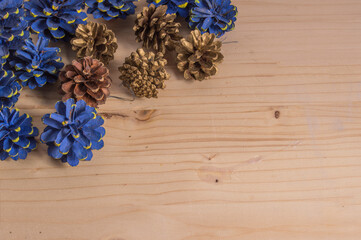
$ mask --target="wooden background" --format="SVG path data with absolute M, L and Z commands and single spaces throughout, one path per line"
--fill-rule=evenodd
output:
M 47 157 L 46 148 L 43 144 L 24 161 L 1 161 L 0 174 L 0 239 L 93 240 L 332 240 L 360 239 L 361 229 L 361 0 L 233 0 L 239 11 L 236 30 L 223 36 L 225 61 L 216 77 L 204 82 L 185 81 L 175 68 L 174 55 L 169 55 L 170 62 L 168 68 L 172 76 L 158 98 L 153 100 L 141 99 L 131 102 L 110 99 L 99 110 L 106 120 L 105 127 L 107 131 L 104 149 L 96 152 L 91 162 L 83 162 L 74 169 Z M 126 20 L 111 21 L 108 26 L 116 32 L 119 45 L 116 60 L 112 62 L 113 95 L 130 97 L 120 85 L 117 69 L 126 57 L 140 45 L 135 43 L 132 28 L 134 16 Z M 35 118 L 34 124 L 42 130 L 41 116 L 54 110 L 54 103 L 60 99 L 52 85 L 39 90 L 24 90 L 17 107 Z M 74 55 L 68 45 L 62 44 L 64 61 L 69 64 Z

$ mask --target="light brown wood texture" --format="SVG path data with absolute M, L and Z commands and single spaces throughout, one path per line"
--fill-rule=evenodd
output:
M 360 240 L 361 227 L 361 0 L 233 0 L 239 11 L 235 30 L 222 37 L 225 59 L 217 76 L 204 82 L 185 81 L 177 71 L 173 54 L 168 55 L 171 78 L 157 99 L 138 99 L 132 102 L 110 99 L 98 109 L 105 118 L 106 135 L 104 149 L 95 152 L 92 162 L 83 162 L 75 169 L 51 159 L 46 153 L 46 146 L 42 145 L 25 160 L 16 162 L 11 160 L 0 162 L 0 239 L 93 240 L 337 240 Z M 117 69 L 128 55 L 141 45 L 134 42 L 132 27 L 135 16 L 127 19 L 108 22 L 117 35 L 119 46 L 116 58 L 110 65 L 113 80 L 112 95 L 131 97 L 121 85 Z M 24 90 L 17 107 L 34 117 L 34 124 L 42 130 L 44 126 L 39 119 L 46 113 L 53 112 L 55 102 L 59 100 L 55 86 L 47 86 L 40 90 Z M 64 61 L 68 64 L 75 55 L 66 44 L 62 44 Z

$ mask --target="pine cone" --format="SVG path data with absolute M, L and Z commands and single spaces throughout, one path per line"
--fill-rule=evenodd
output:
M 93 158 L 92 150 L 99 150 L 104 147 L 104 142 L 102 139 L 106 132 L 103 126 L 104 122 L 104 119 L 98 115 L 95 108 L 87 106 L 85 102 L 81 100 L 75 103 L 74 99 L 68 99 L 66 102 L 58 101 L 55 106 L 56 112 L 49 114 L 45 114 L 42 119 L 43 123 L 47 125 L 40 137 L 41 142 L 48 144 L 48 154 L 55 159 L 59 159 L 63 162 L 67 162 L 71 166 L 77 166 L 80 161 L 89 161 Z
M 15 105 L 19 98 L 22 88 L 13 72 L 14 71 L 2 69 L 4 70 L 0 70 L 0 110 L 6 107 L 12 108 Z
M 98 104 L 104 104 L 106 100 L 110 93 L 109 88 L 111 85 L 111 80 L 109 76 L 109 70 L 98 60 L 90 57 L 86 57 L 79 60 L 74 60 L 71 64 L 66 66 L 64 70 L 59 74 L 60 84 L 61 84 L 59 88 L 60 93 L 64 95 L 62 99 L 64 101 L 70 98 L 74 98 L 78 101 L 83 100 L 89 105 L 96 108 Z
M 151 48 L 164 54 L 165 54 L 167 48 L 169 51 L 174 49 L 176 44 L 181 38 L 179 32 L 180 23 L 174 22 L 177 14 L 166 14 L 167 6 L 163 5 L 156 8 L 152 3 L 149 7 L 144 7 L 142 12 L 137 15 L 136 25 L 132 28 L 135 32 L 137 42 L 143 42 L 143 47 L 147 48 Z
M 200 30 L 202 34 L 205 32 L 214 33 L 217 37 L 222 37 L 225 33 L 233 30 L 235 26 L 235 22 L 237 19 L 237 7 L 231 4 L 230 0 L 225 1 L 213 0 L 197 0 L 191 5 L 193 5 L 190 10 L 190 18 L 188 19 L 189 25 L 191 29 L 196 29 Z
M 59 72 L 63 67 L 62 58 L 58 56 L 60 49 L 55 47 L 49 47 L 49 39 L 40 36 L 36 44 L 33 43 L 31 39 L 27 39 L 24 46 L 20 49 L 17 50 L 9 63 L 15 70 L 14 74 L 15 73 L 18 78 L 23 86 L 27 86 L 31 89 L 44 86 L 47 83 L 55 83 L 58 78 Z
M 51 40 L 55 41 L 62 39 L 68 42 L 74 34 L 76 29 L 79 24 L 86 24 L 87 18 L 87 14 L 81 11 L 84 9 L 84 0 L 31 0 L 26 2 L 25 0 L 24 7 L 27 11 L 27 15 L 26 19 L 32 32 L 42 35 Z
M 182 17 L 184 18 L 188 18 L 189 17 L 189 13 L 190 7 L 194 4 L 194 0 L 147 0 L 148 3 L 152 3 L 153 4 L 157 7 L 161 5 L 167 5 L 168 7 L 166 14 L 178 14 Z
M 113 31 L 107 28 L 105 24 L 89 22 L 85 25 L 79 25 L 75 33 L 75 37 L 71 41 L 73 51 L 77 51 L 77 57 L 82 58 L 88 56 L 95 58 L 107 65 L 109 61 L 114 59 L 114 54 L 118 47 L 117 40 Z
M 167 63 L 167 60 L 163 58 L 163 54 L 159 51 L 156 55 L 152 52 L 146 52 L 142 49 L 138 49 L 137 51 L 132 53 L 130 57 L 126 58 L 123 66 L 119 68 L 121 74 L 120 78 L 123 82 L 123 85 L 134 92 L 135 95 L 139 97 L 145 97 L 149 98 L 153 97 L 157 97 L 158 93 L 157 89 L 164 89 L 165 85 L 164 81 L 169 79 L 169 75 L 166 71 L 164 67 Z
M 29 31 L 27 30 L 28 24 L 26 20 L 24 19 L 25 15 L 25 11 L 23 7 L 24 1 L 22 0 L 1 0 L 0 3 L 0 44 L 5 45 L 11 50 L 16 50 L 22 47 L 25 41 L 30 35 Z
M 136 7 L 134 3 L 135 2 L 139 0 L 85 0 L 85 3 L 88 8 L 87 13 L 89 14 L 93 14 L 94 19 L 102 18 L 108 21 L 114 19 L 119 18 L 124 19 L 128 16 L 135 13 L 135 9 Z
M 204 33 L 202 36 L 200 30 L 193 30 L 187 39 L 181 39 L 180 43 L 176 49 L 177 53 L 177 66 L 180 71 L 184 72 L 184 76 L 187 80 L 192 79 L 201 81 L 210 77 L 216 74 L 218 70 L 217 67 L 218 63 L 222 62 L 223 58 L 224 58 L 221 52 L 221 48 L 222 44 L 220 41 L 215 41 L 215 34 Z
M 0 121 L 2 136 L 0 140 L 0 160 L 4 160 L 9 157 L 15 160 L 21 159 L 25 159 L 30 152 L 36 148 L 37 142 L 35 138 L 40 133 L 36 127 L 33 127 L 32 121 L 32 117 L 27 114 L 20 115 L 19 110 L 12 108 L 4 107 L 0 112 L 1 117 Z

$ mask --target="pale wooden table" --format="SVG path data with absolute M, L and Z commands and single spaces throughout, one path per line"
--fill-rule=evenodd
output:
M 46 148 L 43 144 L 24 161 L 3 161 L 0 168 L 0 239 L 93 240 L 257 240 L 343 240 L 360 239 L 361 227 L 361 0 L 233 0 L 239 10 L 236 30 L 223 37 L 225 61 L 218 75 L 211 80 L 200 82 L 186 82 L 176 70 L 174 61 L 167 67 L 172 77 L 158 99 L 127 102 L 111 99 L 99 109 L 106 119 L 105 148 L 94 153 L 94 160 L 72 168 L 51 159 L 46 155 Z M 37 127 L 44 128 L 40 121 L 41 115 L 53 111 L 55 103 L 59 98 L 53 85 L 38 91 L 24 90 L 17 108 L 33 116 Z M 113 21 L 108 25 L 116 32 L 120 46 L 116 60 L 110 65 L 114 81 L 112 95 L 129 96 L 119 84 L 117 68 L 136 46 L 132 29 L 134 16 L 126 21 Z M 74 54 L 69 50 L 63 53 L 64 61 L 69 63 Z

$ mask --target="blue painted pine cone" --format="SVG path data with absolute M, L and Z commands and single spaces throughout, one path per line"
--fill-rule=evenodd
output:
M 5 107 L 13 107 L 18 100 L 22 87 L 21 86 L 16 80 L 15 74 L 10 70 L 6 70 L 2 69 L 4 70 L 0 70 L 0 109 L 4 108 Z
M 57 112 L 44 115 L 43 122 L 47 126 L 41 136 L 41 141 L 48 145 L 48 154 L 55 159 L 59 159 L 63 162 L 67 162 L 71 166 L 77 166 L 81 160 L 89 161 L 93 158 L 92 150 L 100 150 L 104 145 L 103 138 L 105 134 L 105 130 L 102 126 L 104 123 L 103 117 L 97 115 L 95 108 L 89 106 L 82 100 L 75 103 L 75 99 L 69 99 L 65 102 L 58 101 L 55 106 Z
M 60 39 L 69 40 L 71 36 L 73 36 L 78 25 L 81 24 L 86 24 L 87 17 L 86 13 L 82 12 L 84 5 L 83 0 L 37 0 L 33 1 L 25 2 L 24 7 L 29 11 L 26 18 L 29 22 L 29 25 L 32 31 L 48 38 L 55 41 Z
M 202 34 L 206 32 L 212 33 L 216 35 L 216 37 L 221 37 L 226 32 L 228 32 L 234 29 L 237 13 L 237 8 L 231 4 L 231 0 L 195 0 L 195 5 L 191 9 L 189 21 L 189 25 L 192 29 L 196 29 L 200 30 Z
M 89 14 L 93 14 L 93 15 L 95 19 L 102 18 L 106 20 L 110 20 L 116 18 L 120 18 L 124 19 L 129 15 L 134 14 L 136 6 L 133 3 L 139 0 L 85 0 L 85 3 L 88 8 L 87 13 Z
M 55 83 L 58 77 L 60 69 L 62 69 L 64 65 L 62 62 L 62 58 L 58 56 L 60 49 L 55 47 L 48 47 L 49 39 L 43 38 L 45 37 L 40 37 L 36 45 L 35 46 L 31 39 L 28 39 L 23 47 L 15 52 L 14 56 L 10 62 L 10 64 L 16 71 L 15 73 L 22 82 L 22 86 L 27 86 L 31 89 L 44 86 L 47 83 Z
M 1 1 L 0 2 L 0 19 L 5 19 L 9 17 L 9 15 L 14 13 L 18 12 L 22 5 L 24 1 L 22 0 L 3 0 Z
M 0 64 L 3 65 L 6 61 L 10 54 L 10 50 L 14 50 L 19 48 L 23 45 L 25 41 L 29 36 L 29 32 L 26 30 L 28 25 L 24 18 L 23 0 L 2 0 L 0 3 Z
M 148 0 L 146 1 L 150 4 L 154 4 L 157 7 L 161 5 L 167 5 L 167 14 L 178 14 L 182 17 L 187 18 L 189 15 L 190 7 L 194 1 L 195 0 Z
M 0 111 L 0 159 L 3 160 L 7 159 L 9 157 L 15 160 L 22 159 L 26 159 L 28 153 L 36 148 L 36 142 L 35 138 L 39 133 L 37 128 L 32 126 L 32 119 L 28 114 L 19 115 L 19 111 L 16 109 L 10 109 L 6 107 Z
M 0 70 L 2 69 L 7 60 L 9 56 L 9 49 L 6 42 L 1 40 L 0 41 Z

